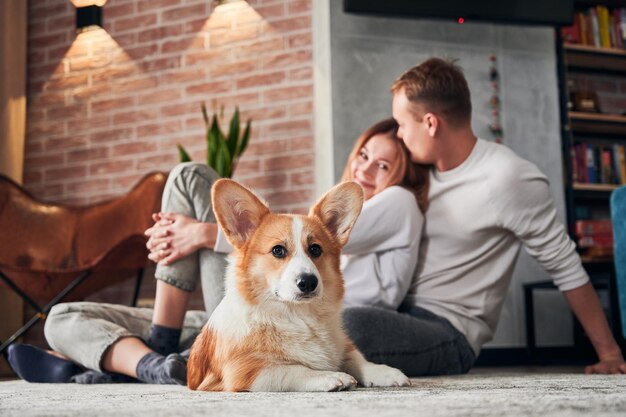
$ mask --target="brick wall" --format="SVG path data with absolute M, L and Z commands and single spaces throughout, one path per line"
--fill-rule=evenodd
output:
M 30 0 L 29 25 L 27 147 L 25 166 L 25 185 L 34 194 L 47 200 L 77 203 L 92 202 L 124 193 L 145 173 L 152 170 L 169 170 L 177 161 L 176 143 L 183 143 L 197 159 L 202 159 L 205 151 L 204 127 L 199 104 L 205 101 L 211 110 L 223 105 L 227 122 L 235 105 L 240 106 L 243 119 L 253 118 L 253 134 L 250 147 L 238 167 L 236 178 L 262 192 L 275 208 L 283 210 L 303 209 L 311 202 L 313 189 L 312 63 L 311 0 L 259 0 L 214 7 L 210 0 L 109 0 L 103 9 L 105 29 L 76 36 L 74 28 L 75 10 L 69 0 Z
M 235 106 L 239 106 L 243 120 L 253 118 L 253 129 L 248 150 L 238 165 L 235 178 L 259 191 L 276 210 L 304 212 L 312 201 L 314 192 L 313 157 L 312 13 L 310 0 L 255 0 L 216 7 L 210 0 L 109 0 L 103 9 L 104 29 L 75 35 L 75 9 L 69 0 L 29 0 L 28 82 L 28 109 L 24 184 L 29 191 L 44 200 L 77 204 L 90 203 L 122 194 L 147 172 L 155 170 L 169 171 L 178 161 L 176 143 L 182 143 L 196 160 L 203 160 L 206 149 L 200 103 L 205 101 L 210 110 L 225 106 L 225 128 Z M 93 296 L 93 300 L 128 303 L 133 285 L 130 281 Z M 153 292 L 154 282 L 148 278 L 141 293 L 148 296 Z M 199 293 L 191 307 L 201 307 Z

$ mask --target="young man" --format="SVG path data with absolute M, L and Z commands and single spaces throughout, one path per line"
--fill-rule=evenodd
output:
M 575 250 L 575 246 L 557 219 L 546 177 L 531 163 L 519 157 L 506 147 L 477 138 L 471 128 L 471 105 L 469 88 L 460 68 L 442 59 L 432 58 L 402 74 L 393 84 L 393 116 L 399 124 L 399 135 L 408 147 L 413 161 L 434 166 L 430 179 L 429 208 L 426 214 L 416 275 L 402 309 L 409 315 L 388 314 L 368 308 L 346 310 L 345 317 L 348 333 L 370 360 L 386 362 L 412 375 L 422 374 L 466 372 L 483 345 L 493 336 L 521 245 L 549 273 L 586 331 L 598 355 L 599 362 L 585 368 L 586 373 L 626 373 L 626 365 L 621 352 L 611 333 L 596 294 Z M 472 347 L 469 354 L 466 343 Z

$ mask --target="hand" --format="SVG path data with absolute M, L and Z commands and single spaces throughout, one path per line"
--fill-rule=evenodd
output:
M 167 265 L 180 259 L 198 250 L 203 246 L 202 223 L 195 219 L 181 214 L 165 213 L 156 213 L 152 216 L 155 224 L 145 231 L 145 235 L 150 236 L 146 246 L 150 252 L 148 258 L 161 265 Z
M 623 358 L 621 354 L 610 357 L 602 358 L 598 363 L 588 366 L 584 369 L 586 374 L 626 374 L 626 363 Z

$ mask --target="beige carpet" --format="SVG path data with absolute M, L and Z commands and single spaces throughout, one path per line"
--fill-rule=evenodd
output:
M 482 369 L 463 376 L 422 378 L 413 380 L 414 387 L 393 389 L 358 389 L 353 391 L 336 393 L 204 393 L 192 392 L 183 387 L 131 384 L 90 386 L 71 384 L 31 384 L 20 381 L 0 381 L 0 416 L 160 416 L 208 417 L 229 416 L 374 416 L 378 417 L 447 416 L 626 416 L 626 376 L 588 376 L 567 371 L 538 372 L 534 370 L 514 370 Z

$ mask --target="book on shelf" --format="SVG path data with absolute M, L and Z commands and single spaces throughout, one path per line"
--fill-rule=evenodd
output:
M 582 220 L 575 220 L 575 234 L 580 237 L 584 236 L 603 235 L 612 235 L 613 231 L 612 223 L 610 219 L 604 219 Z
M 578 239 L 578 244 L 580 248 L 588 248 L 594 247 L 613 248 L 613 235 L 594 235 L 592 236 L 583 236 Z
M 585 142 L 579 142 L 574 144 L 570 152 L 571 174 L 572 182 L 580 184 L 619 185 L 626 185 L 626 152 L 624 145 L 616 143 L 612 144 L 593 144 Z
M 604 5 L 596 5 L 575 12 L 573 22 L 571 26 L 561 28 L 561 35 L 564 42 L 571 44 L 577 44 L 605 48 L 624 49 L 626 34 L 626 7 L 618 7 L 610 8 Z

